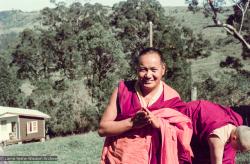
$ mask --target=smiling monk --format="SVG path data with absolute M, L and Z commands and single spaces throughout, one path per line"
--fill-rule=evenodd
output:
M 163 82 L 162 79 L 166 71 L 166 66 L 163 59 L 163 56 L 160 50 L 153 48 L 146 48 L 139 53 L 136 64 L 137 80 L 127 81 L 120 81 L 118 87 L 114 91 L 106 108 L 99 125 L 99 135 L 106 137 L 101 159 L 101 163 L 110 164 L 116 163 L 151 164 L 167 164 L 190 163 L 191 161 L 192 152 L 189 144 L 191 140 L 192 130 L 191 120 L 186 116 L 177 111 L 186 106 L 181 100 L 179 94 L 173 89 Z

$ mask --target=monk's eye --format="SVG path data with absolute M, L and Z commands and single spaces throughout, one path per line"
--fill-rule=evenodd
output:
M 152 72 L 157 72 L 159 70 L 155 68 L 154 68 L 150 70 L 152 70 Z
M 145 72 L 146 70 L 146 68 L 138 68 L 138 71 L 141 72 Z

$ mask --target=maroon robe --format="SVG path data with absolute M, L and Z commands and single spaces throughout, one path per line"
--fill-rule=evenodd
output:
M 125 119 L 131 117 L 138 111 L 141 109 L 141 105 L 137 95 L 136 92 L 134 85 L 135 86 L 136 81 L 132 80 L 134 81 L 122 81 L 119 83 L 118 92 L 117 104 L 118 114 L 117 120 Z M 178 111 L 183 111 L 186 106 L 179 96 L 179 95 L 175 90 L 171 88 L 172 90 L 171 92 L 175 94 L 171 99 L 164 101 L 166 96 L 163 91 L 160 97 L 159 97 L 157 101 L 147 108 L 151 111 L 163 108 L 170 108 L 175 109 Z
M 194 157 L 193 164 L 210 164 L 210 155 L 208 142 L 207 142 L 209 134 L 214 130 L 228 124 L 232 124 L 236 126 L 242 125 L 242 120 L 241 116 L 232 110 L 231 108 L 222 106 L 208 101 L 202 100 L 194 101 L 186 103 L 188 108 L 181 108 L 181 112 L 185 114 L 191 118 L 193 125 L 193 135 L 191 143 L 192 151 L 193 149 Z M 234 164 L 235 162 L 236 151 L 232 147 L 229 141 L 225 146 L 224 150 L 223 159 L 223 164 Z
M 136 93 L 135 86 L 136 81 L 134 80 L 132 81 L 122 81 L 119 83 L 118 92 L 117 104 L 118 114 L 116 120 L 121 120 L 134 116 L 136 112 L 140 110 L 141 106 L 140 101 Z M 162 93 L 160 97 L 151 105 L 147 108 L 151 111 L 163 108 L 171 108 L 180 111 L 184 110 L 186 108 L 186 104 L 182 101 L 178 93 L 173 89 L 169 87 L 168 89 L 171 96 L 167 95 L 164 95 L 164 90 Z M 180 144 L 178 144 L 178 148 L 179 162 L 182 164 L 191 162 L 190 156 L 191 155 L 186 153 L 183 149 Z M 142 136 L 147 135 L 145 130 L 141 131 L 137 129 L 133 132 L 138 135 L 138 134 Z M 158 137 L 160 136 L 153 133 L 153 137 Z M 173 97 L 170 99 L 166 100 L 165 101 L 166 97 Z M 154 143 L 157 145 L 160 145 L 160 143 Z M 149 133 L 152 130 L 148 129 Z M 160 142 L 161 139 L 159 137 L 159 142 Z M 125 132 L 123 135 L 127 135 Z M 158 159 L 161 157 L 157 157 Z

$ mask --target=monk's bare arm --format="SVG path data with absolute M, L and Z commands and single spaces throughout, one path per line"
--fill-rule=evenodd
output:
M 214 135 L 210 135 L 208 139 L 208 142 L 210 150 L 210 154 L 211 164 L 222 164 L 223 155 L 224 151 L 224 147 L 225 145 L 218 136 Z
M 116 102 L 118 89 L 116 88 L 111 96 L 108 104 L 101 119 L 99 126 L 98 132 L 100 136 L 113 136 L 118 135 L 122 133 L 131 129 L 133 125 L 131 118 L 119 121 L 115 121 L 115 120 L 117 116 L 117 109 Z

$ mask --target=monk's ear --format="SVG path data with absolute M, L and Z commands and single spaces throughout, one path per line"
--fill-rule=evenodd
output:
M 236 134 L 232 135 L 232 140 L 236 141 L 237 140 L 237 136 L 235 135 Z
M 163 63 L 162 66 L 163 71 L 162 76 L 166 75 L 164 74 L 167 73 L 167 67 L 165 63 Z
M 235 141 L 236 143 L 238 139 L 238 137 L 236 133 L 235 133 L 231 136 L 231 140 Z

